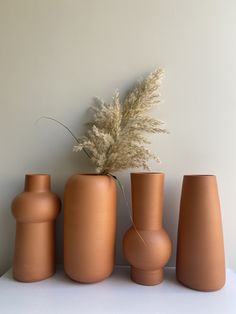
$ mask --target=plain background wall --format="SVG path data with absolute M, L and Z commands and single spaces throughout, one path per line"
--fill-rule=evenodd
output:
M 78 136 L 82 134 L 88 108 L 92 103 L 93 96 L 97 95 L 109 101 L 114 90 L 118 87 L 123 95 L 138 79 L 157 67 L 164 67 L 166 74 L 162 91 L 164 102 L 153 114 L 166 122 L 171 134 L 153 137 L 152 149 L 160 155 L 163 164 L 150 163 L 152 170 L 166 172 L 164 224 L 174 242 L 174 250 L 169 265 L 174 265 L 179 202 L 183 174 L 204 173 L 217 174 L 222 207 L 227 265 L 236 269 L 236 238 L 235 233 L 236 209 L 236 122 L 236 93 L 235 89 L 236 67 L 236 0 L 121 0 L 117 1 L 109 0 L 0 0 L 0 141 L 1 145 L 0 166 L 0 274 L 10 267 L 14 245 L 15 223 L 10 211 L 10 204 L 13 197 L 22 191 L 25 173 L 51 173 L 53 180 L 53 189 L 62 196 L 65 182 L 70 175 L 83 171 L 93 171 L 92 167 L 83 155 L 72 152 L 73 140 L 66 132 L 51 121 L 42 120 L 35 125 L 36 120 L 43 115 L 53 116 L 70 126 Z M 129 216 L 121 195 L 119 195 L 118 216 L 117 263 L 125 263 L 121 251 L 122 235 L 129 225 Z M 62 213 L 58 221 L 58 261 L 62 261 Z M 126 192 L 129 197 L 129 170 L 118 175 L 124 184 Z

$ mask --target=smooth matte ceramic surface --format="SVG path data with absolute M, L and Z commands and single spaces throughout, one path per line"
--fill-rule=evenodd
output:
M 176 271 L 177 279 L 185 285 L 193 289 L 204 291 L 212 291 L 220 289 L 225 285 L 225 265 L 224 248 L 221 213 L 216 177 L 212 175 L 192 175 L 184 176 L 183 183 L 179 219 L 177 252 Z
M 90 283 L 100 281 L 109 276 L 113 271 L 115 260 L 116 217 L 116 185 L 114 179 L 109 176 L 104 175 L 75 175 L 69 179 L 65 187 L 64 208 L 64 263 L 65 271 L 73 280 L 85 283 Z
M 52 193 L 50 189 L 50 176 L 45 174 L 34 174 L 25 176 L 25 190 L 12 201 L 12 212 L 16 220 L 15 255 L 14 253 L 13 270 L 14 278 L 19 281 L 30 282 L 41 280 L 51 276 L 55 271 L 55 220 L 60 210 L 60 201 L 56 194 Z
M 170 258 L 172 246 L 169 236 L 162 226 L 162 212 L 163 200 L 164 174 L 160 173 L 148 173 L 131 173 L 131 184 L 132 198 L 133 220 L 134 224 L 126 233 L 123 242 L 123 246 L 124 254 L 131 266 L 131 277 L 134 282 L 145 285 L 152 285 L 159 284 L 163 279 L 163 268 Z

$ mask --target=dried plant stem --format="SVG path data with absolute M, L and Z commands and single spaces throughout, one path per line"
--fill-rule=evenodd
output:
M 132 225 L 135 231 L 138 235 L 146 247 L 147 245 L 147 244 L 137 229 L 132 217 L 131 211 L 128 200 L 125 193 L 124 188 L 122 184 L 119 179 L 115 176 L 111 174 L 107 173 L 109 174 L 105 174 L 112 177 L 117 183 L 120 189 L 126 204 L 126 206 L 128 210 L 129 216 L 132 223 Z
M 132 216 L 129 204 L 125 193 L 124 188 L 122 184 L 119 179 L 115 176 L 109 173 L 105 173 L 103 174 L 112 177 L 117 183 L 120 189 L 126 204 L 126 206 L 128 210 L 129 216 L 132 223 L 133 227 L 135 231 L 138 235 L 144 244 L 144 245 L 148 245 L 146 243 L 138 231 L 136 227 L 132 218 Z M 66 129 L 71 135 L 78 144 L 80 144 L 80 142 L 79 140 L 70 129 L 70 128 L 58 120 L 54 118 L 46 116 L 41 116 L 36 122 L 36 123 L 40 121 L 42 119 L 46 119 L 51 120 L 57 123 Z M 91 159 L 91 158 L 88 152 L 83 148 L 84 153 L 88 156 L 87 157 Z
M 68 127 L 64 124 L 58 120 L 54 118 L 46 116 L 43 116 L 39 118 L 36 122 L 36 123 L 40 121 L 42 119 L 46 119 L 51 120 L 57 123 L 63 127 L 68 131 L 78 144 L 82 143 L 80 141 L 69 128 L 70 127 Z M 91 157 L 87 150 L 84 147 L 83 149 L 84 153 L 86 154 L 89 159 L 91 159 Z

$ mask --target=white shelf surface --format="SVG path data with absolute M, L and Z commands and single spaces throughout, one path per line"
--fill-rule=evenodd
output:
M 0 278 L 0 314 L 45 314 L 78 313 L 85 314 L 89 313 L 129 314 L 147 314 L 152 313 L 159 314 L 209 314 L 213 313 L 226 314 L 236 314 L 236 275 L 232 270 L 227 270 L 227 280 L 224 288 L 215 292 L 200 292 L 189 289 L 181 285 L 175 280 L 175 268 L 165 268 L 165 280 L 161 284 L 154 286 L 144 286 L 133 283 L 129 277 L 129 267 L 117 266 L 113 274 L 107 279 L 99 283 L 93 284 L 80 284 L 69 279 L 64 273 L 62 267 L 59 267 L 56 273 L 53 277 L 39 282 L 31 283 L 24 283 L 16 282 L 12 277 L 12 271 L 10 270 Z

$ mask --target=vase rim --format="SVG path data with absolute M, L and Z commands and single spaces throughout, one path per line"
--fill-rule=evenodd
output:
M 164 175 L 164 173 L 160 172 L 131 172 L 131 175 Z
M 109 174 L 104 174 L 90 173 L 78 173 L 74 175 L 77 176 L 94 176 L 96 177 L 101 176 L 99 177 L 112 176 Z
M 46 191 L 50 190 L 51 184 L 51 176 L 47 174 L 26 174 L 25 177 L 25 191 Z
M 30 177 L 37 176 L 45 176 L 49 177 L 50 175 L 49 174 L 41 173 L 28 173 L 24 176 Z
M 215 177 L 215 175 L 209 174 L 194 174 L 190 175 L 184 175 L 184 177 Z

